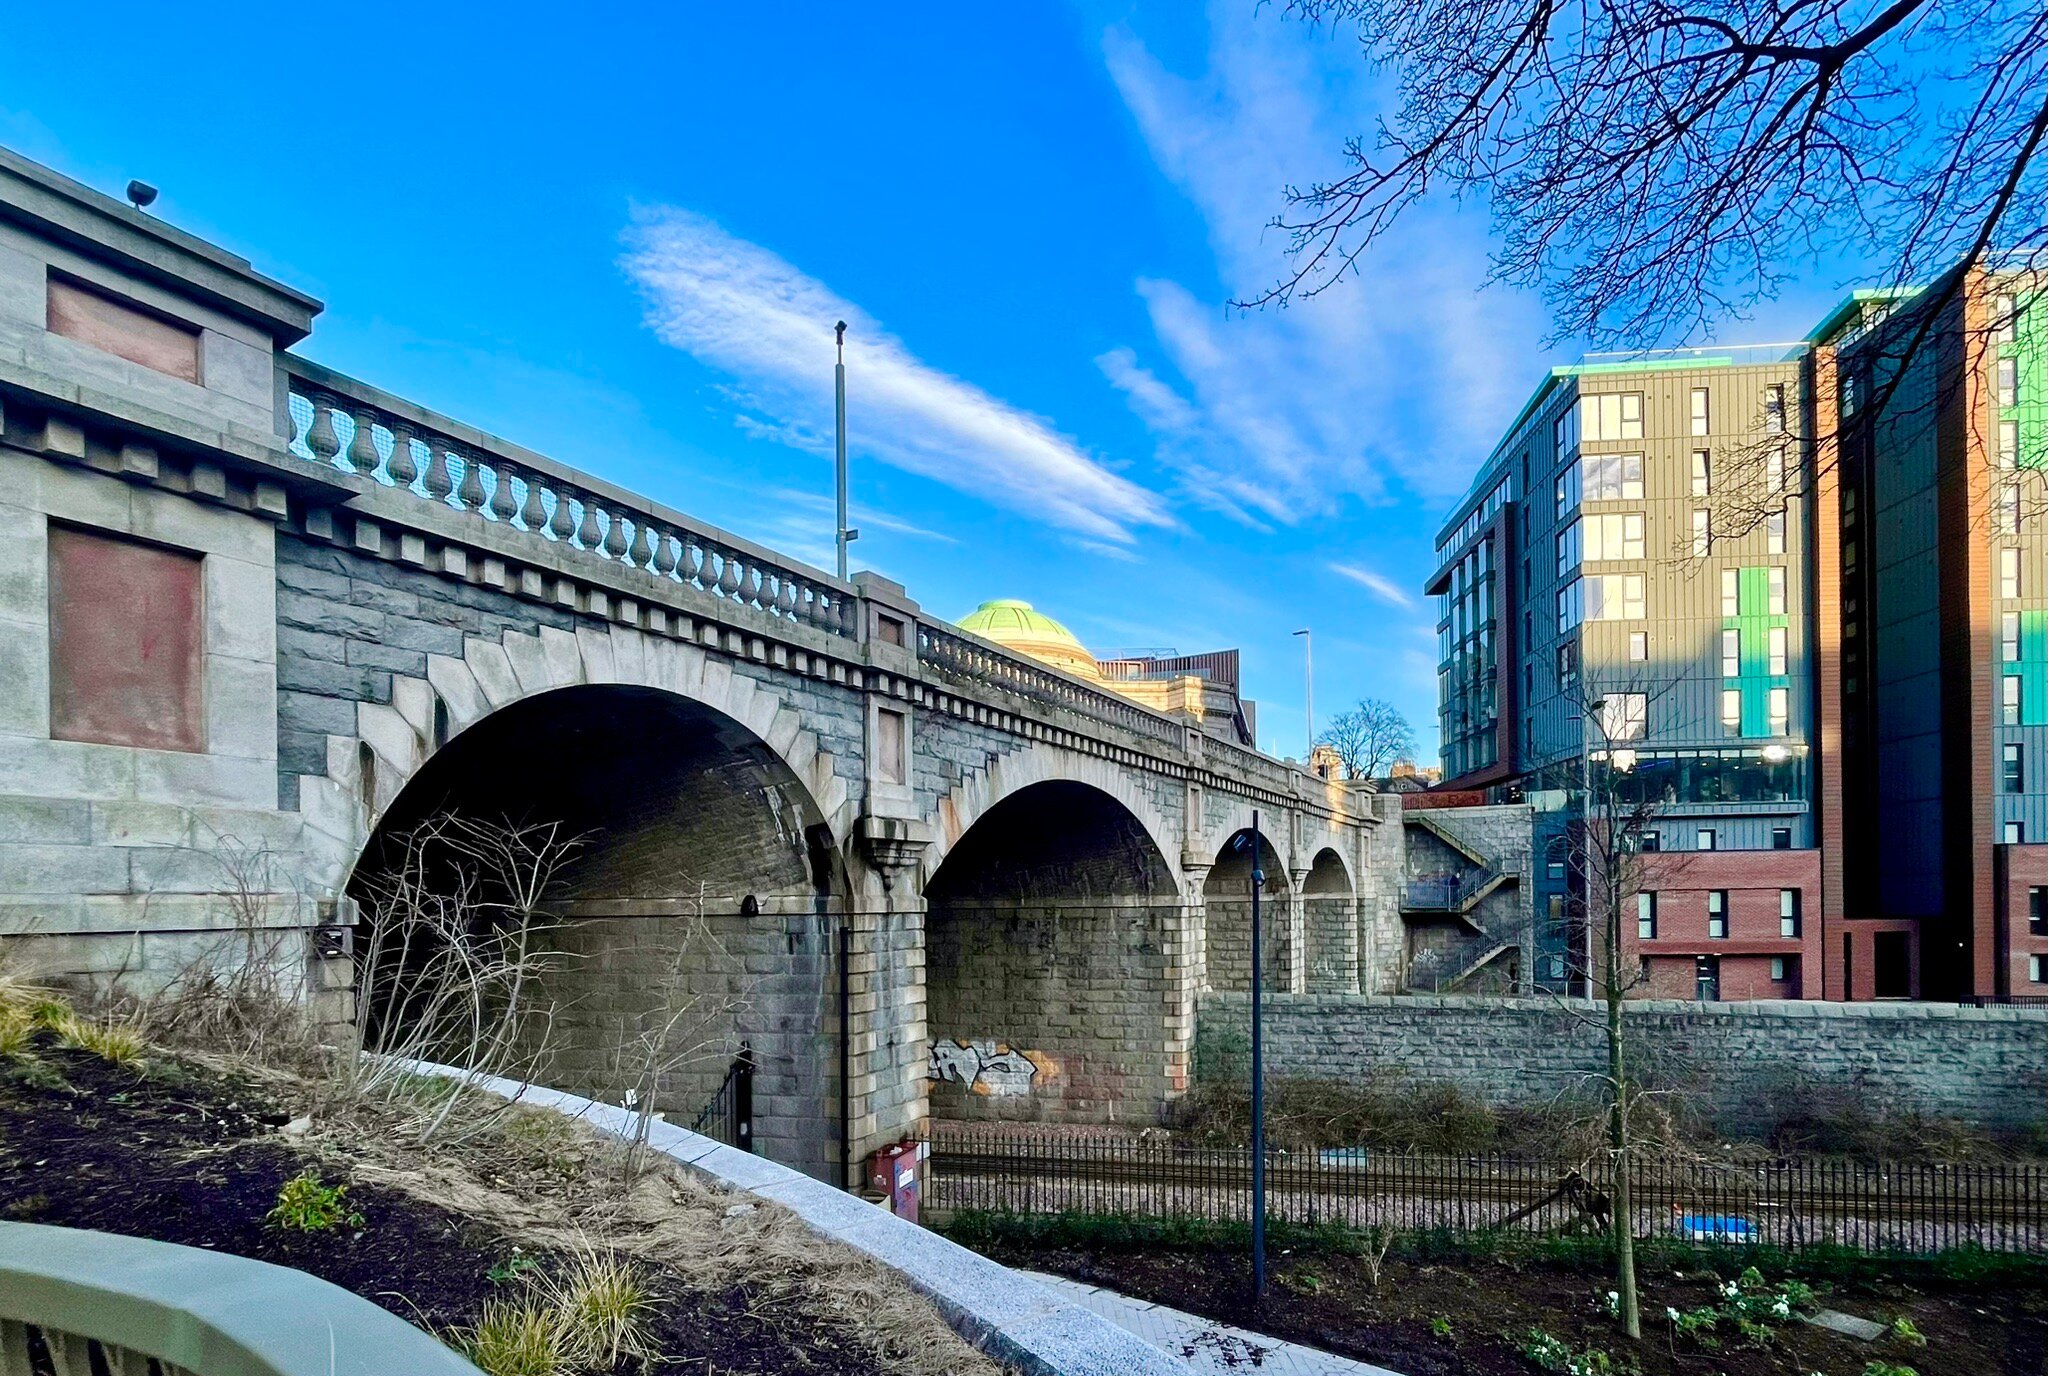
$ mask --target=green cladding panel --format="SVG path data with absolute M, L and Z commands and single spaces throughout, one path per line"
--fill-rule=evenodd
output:
M 1733 685 L 1741 694 L 1740 735 L 1747 737 L 1769 737 L 1769 689 L 1790 686 L 1789 674 L 1772 674 L 1769 670 L 1769 630 L 1788 626 L 1787 615 L 1769 613 L 1769 567 L 1745 567 L 1738 570 L 1737 615 L 1724 617 L 1724 629 L 1735 629 L 1739 635 L 1739 674 L 1734 680 L 1722 679 L 1723 690 Z

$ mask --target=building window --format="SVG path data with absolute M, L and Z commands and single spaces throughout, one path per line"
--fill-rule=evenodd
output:
M 1788 630 L 1785 626 L 1770 627 L 1767 632 L 1768 642 L 1768 671 L 1772 676 L 1788 674 Z
M 1710 432 L 1710 420 L 1708 390 L 1704 388 L 1693 388 L 1690 394 L 1690 433 L 1694 436 L 1707 436 Z
M 2040 887 L 2028 887 L 2028 910 L 2029 930 L 2032 935 L 2048 935 L 2048 905 L 2044 905 L 2044 895 L 2048 895 L 2048 891 Z
M 1786 489 L 1786 451 L 1782 443 L 1766 454 L 1765 463 L 1766 492 L 1775 496 L 1784 493 Z
M 1580 464 L 1584 498 L 1597 501 L 1640 500 L 1644 497 L 1643 458 L 1638 454 L 1622 455 L 1595 455 L 1582 458 Z
M 1568 407 L 1554 419 L 1553 432 L 1555 451 L 1560 458 L 1574 453 L 1578 447 L 1578 410 L 1574 407 Z
M 1716 830 L 1711 828 L 1700 828 L 1696 830 L 1695 849 L 1702 851 L 1712 851 L 1716 849 Z
M 1577 641 L 1568 639 L 1558 645 L 1556 653 L 1556 670 L 1560 687 L 1568 688 L 1574 685 L 1578 679 L 1579 657 L 1579 645 Z
M 1658 830 L 1646 829 L 1640 833 L 1639 848 L 1642 852 L 1654 853 L 1661 852 L 1661 834 Z
M 2000 485 L 1997 507 L 1996 529 L 2000 534 L 2014 535 L 2019 533 L 2021 522 L 2021 496 L 2019 487 L 2016 483 L 2008 482 Z
M 1728 935 L 1727 910 L 1727 891 L 1713 890 L 1706 894 L 1708 927 L 1708 935 L 1710 939 L 1726 939 Z
M 2010 794 L 2024 793 L 2024 759 L 2023 746 L 2017 743 L 2009 743 L 2002 746 L 2001 773 L 2001 791 Z
M 1720 702 L 1720 719 L 1726 735 L 1739 735 L 1741 728 L 1741 694 L 1739 689 L 1730 688 L 1722 690 Z
M 1786 583 L 1786 570 L 1781 567 L 1774 567 L 1767 570 L 1767 613 L 1771 615 L 1785 615 L 1787 608 Z
M 1609 693 L 1600 702 L 1600 724 L 1603 734 L 1610 740 L 1629 740 L 1641 738 L 1645 732 L 1646 723 L 1647 695 L 1642 693 Z
M 1710 477 L 1710 450 L 1695 450 L 1691 452 L 1690 471 L 1690 494 L 1697 497 L 1710 495 L 1711 482 Z
M 1994 298 L 1993 324 L 1994 342 L 2001 344 L 2017 343 L 2018 305 L 2015 295 L 2001 294 Z
M 1556 572 L 1559 576 L 1565 576 L 1575 571 L 1581 560 L 1581 521 L 1574 520 L 1559 530 L 1555 538 Z
M 1691 511 L 1691 552 L 1694 558 L 1705 558 L 1711 554 L 1711 509 L 1696 508 Z
M 1557 611 L 1557 630 L 1561 633 L 1569 632 L 1582 622 L 1584 611 L 1584 580 L 1575 578 L 1556 593 Z
M 2014 548 L 2001 548 L 1999 552 L 1999 564 L 2000 598 L 2010 600 L 2016 600 L 2022 595 L 2020 550 Z
M 1718 1001 L 1720 997 L 1720 982 L 1719 959 L 1713 956 L 1698 956 L 1695 961 L 1696 999 L 1702 1002 Z
M 1788 734 L 1789 717 L 1789 690 L 1780 686 L 1769 689 L 1767 702 L 1768 734 L 1775 736 L 1783 736 Z
M 1767 553 L 1777 555 L 1786 553 L 1787 513 L 1783 508 L 1766 515 L 1765 521 Z
M 1785 429 L 1785 388 L 1783 384 L 1771 384 L 1766 388 L 1765 401 L 1765 431 L 1771 434 L 1783 434 Z
M 1775 983 L 1785 983 L 1788 978 L 1788 961 L 1786 957 L 1772 957 L 1770 963 L 1770 978 Z
M 1839 391 L 1839 409 L 1842 416 L 1847 417 L 1855 415 L 1860 405 L 1860 392 L 1857 375 L 1853 372 L 1846 372 L 1841 373 Z
M 1774 827 L 1771 834 L 1772 844 L 1772 850 L 1791 850 L 1792 830 L 1788 827 Z
M 190 752 L 206 749 L 205 695 L 203 687 L 205 619 L 201 556 L 53 524 L 48 530 L 49 684 L 50 735 L 57 740 Z
M 2000 468 L 2011 469 L 2017 465 L 2018 457 L 2018 422 L 2011 420 L 1999 421 L 1997 451 L 1997 461 Z
M 1720 660 L 1721 676 L 1725 678 L 1736 678 L 1740 672 L 1740 630 L 1732 628 L 1722 630 L 1720 640 Z
M 1642 620 L 1646 616 L 1645 576 L 1640 574 L 1608 574 L 1578 580 L 1584 583 L 1584 617 L 1589 620 Z
M 1644 557 L 1644 516 L 1640 513 L 1614 513 L 1587 517 L 1584 521 L 1584 556 L 1587 561 L 1639 560 Z
M 1561 518 L 1578 507 L 1581 499 L 1580 486 L 1580 469 L 1576 463 L 1570 463 L 1560 472 L 1556 480 L 1556 497 L 1555 514 Z
M 2043 957 L 2038 954 L 2030 954 L 2029 959 L 2029 981 L 2037 984 L 2048 982 L 2048 980 L 2044 980 L 2044 964 Z
M 2003 824 L 2002 833 L 2002 843 L 2010 845 L 2025 844 L 2025 834 L 2024 823 L 2017 821 L 2009 821 Z
M 2020 658 L 2020 615 L 2016 612 L 2006 612 L 2001 614 L 2001 650 L 2004 663 L 2017 663 Z
M 1723 616 L 1739 616 L 1739 572 L 1734 569 L 1724 569 L 1721 574 L 1721 611 Z
M 1647 632 L 1629 632 L 1628 641 L 1628 660 L 1635 662 L 1645 662 L 1648 658 L 1648 641 Z
M 1598 441 L 1641 439 L 1643 435 L 1642 407 L 1643 397 L 1641 393 L 1611 393 L 1582 396 L 1579 403 L 1579 426 L 1583 439 Z
M 2021 677 L 2017 674 L 2006 674 L 2001 676 L 2001 725 L 2014 726 L 2021 724 Z
M 2017 360 L 2010 357 L 1998 359 L 1996 374 L 1998 405 L 2003 408 L 2012 408 L 2018 404 L 2018 379 Z
M 1657 935 L 1656 912 L 1656 894 L 1652 892 L 1639 892 L 1637 898 L 1638 937 L 1642 940 L 1654 940 Z
M 1796 889 L 1780 889 L 1779 894 L 1780 922 L 1781 937 L 1796 938 L 1801 935 L 1801 892 Z

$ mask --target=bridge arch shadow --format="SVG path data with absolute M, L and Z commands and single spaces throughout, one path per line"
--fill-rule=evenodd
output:
M 447 819 L 546 829 L 572 843 L 547 878 L 537 938 L 548 954 L 522 1044 L 546 1047 L 538 1071 L 552 1084 L 616 1103 L 631 1089 L 686 1126 L 715 1092 L 742 1040 L 756 1059 L 756 1145 L 764 1154 L 823 1177 L 837 1177 L 838 1032 L 836 937 L 849 886 L 830 826 L 808 787 L 752 728 L 706 705 L 661 688 L 589 683 L 538 693 L 479 717 L 432 754 L 389 800 L 348 881 L 360 906 L 359 957 L 376 949 L 382 974 L 397 968 L 387 955 L 404 906 L 389 901 L 394 876 L 414 876 L 433 899 L 468 890 L 486 903 L 506 901 L 498 869 L 437 832 Z M 408 1015 L 391 982 L 370 979 L 363 1016 L 367 1028 Z
M 1185 975 L 1187 925 L 1174 868 L 1144 821 L 1114 795 L 1087 782 L 1049 778 L 1014 790 L 976 817 L 926 882 L 927 1018 L 931 1047 L 931 1111 L 938 1118 L 1152 1122 L 1172 1089 L 1173 1001 Z
M 1248 991 L 1251 987 L 1251 890 L 1255 856 L 1262 876 L 1263 984 L 1267 990 L 1286 990 L 1287 908 L 1290 896 L 1290 879 L 1286 864 L 1268 833 L 1259 833 L 1256 853 L 1252 847 L 1253 832 L 1247 827 L 1228 837 L 1218 849 L 1202 886 L 1206 934 L 1206 971 L 1209 988 L 1224 991 Z

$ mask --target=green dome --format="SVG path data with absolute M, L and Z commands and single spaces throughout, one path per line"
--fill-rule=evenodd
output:
M 961 628 L 993 639 L 1004 640 L 1003 632 L 1065 642 L 1079 649 L 1082 643 L 1060 622 L 1035 610 L 1028 602 L 1015 599 L 1000 599 L 985 602 L 958 623 Z

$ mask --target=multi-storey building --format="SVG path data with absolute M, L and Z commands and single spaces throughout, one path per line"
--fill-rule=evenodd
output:
M 1811 642 L 1803 447 L 1796 420 L 1804 401 L 1804 344 L 1735 350 L 1698 350 L 1553 369 L 1537 389 L 1438 538 L 1439 570 L 1427 588 L 1442 599 L 1440 692 L 1446 790 L 1515 782 L 1538 803 L 1595 792 L 1654 804 L 1643 845 L 1687 860 L 1661 862 L 1672 883 L 1643 914 L 1638 948 L 1657 991 L 1797 995 L 1810 951 L 1802 918 L 1819 873 L 1810 800 Z M 1571 918 L 1570 808 L 1536 810 L 1536 981 L 1562 986 L 1585 933 Z M 1727 484 L 1756 486 L 1767 500 L 1736 528 L 1716 529 Z M 1759 869 L 1744 853 L 1787 851 Z
M 2013 271 L 1976 269 L 1910 292 L 1855 292 L 1798 345 L 1684 352 L 1552 370 L 1495 450 L 1438 538 L 1444 788 L 1516 792 L 1538 803 L 1536 976 L 1554 984 L 1586 937 L 1574 922 L 1568 832 L 1585 797 L 1647 806 L 1645 879 L 1629 944 L 1655 994 L 1712 997 L 1987 997 L 2048 993 L 2048 312 L 2033 305 L 2039 284 Z

